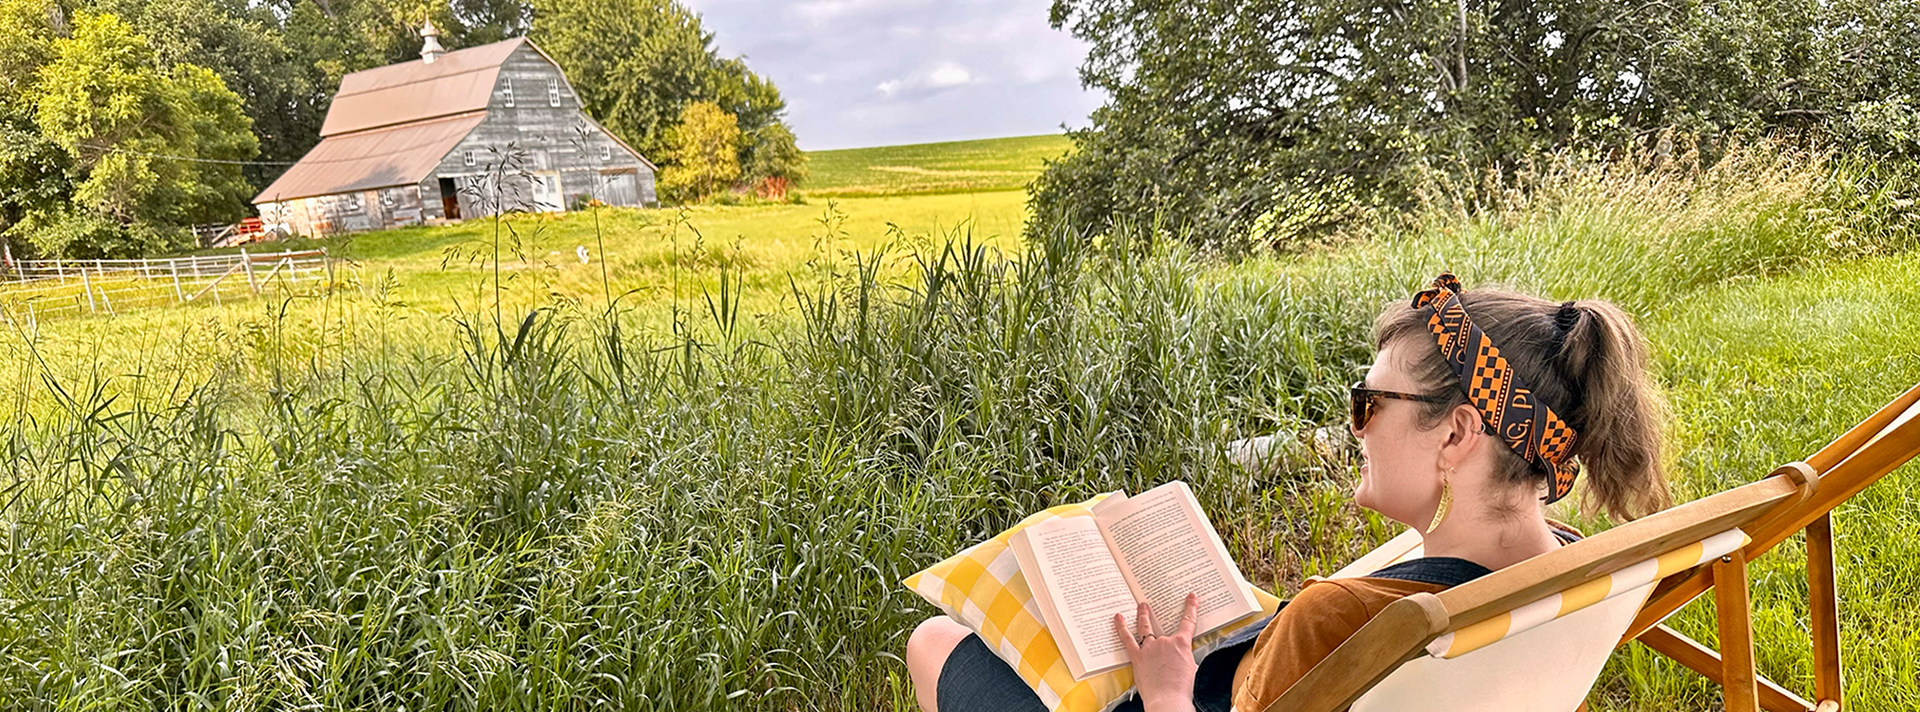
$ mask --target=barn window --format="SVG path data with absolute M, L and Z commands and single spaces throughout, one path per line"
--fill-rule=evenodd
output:
M 611 147 L 603 144 L 601 154 L 601 161 L 606 162 L 611 160 Z
M 502 91 L 505 107 L 515 107 L 515 100 L 510 77 L 502 77 Z
M 560 97 L 559 82 L 557 78 L 548 78 L 548 97 L 550 106 L 557 107 L 561 105 Z
M 464 164 L 467 166 L 474 166 L 476 163 L 476 155 L 474 150 L 467 150 L 464 155 Z

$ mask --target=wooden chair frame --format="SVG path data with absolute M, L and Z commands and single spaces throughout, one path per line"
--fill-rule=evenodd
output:
M 1920 453 L 1920 385 L 1916 385 L 1802 462 L 1782 466 L 1775 474 L 1797 471 L 1820 485 L 1810 496 L 1746 528 L 1753 540 L 1741 551 L 1718 564 L 1667 579 L 1657 586 L 1621 641 L 1621 646 L 1635 640 L 1724 686 L 1727 712 L 1837 712 L 1844 707 L 1832 517 L 1832 510 Z M 1754 667 L 1745 565 L 1798 532 L 1804 532 L 1808 557 L 1810 640 L 1815 666 L 1814 702 L 1810 702 L 1759 675 Z M 1711 588 L 1715 594 L 1723 652 L 1718 653 L 1659 624 L 1662 620 Z
M 1619 645 L 1636 640 L 1725 686 L 1727 712 L 1839 712 L 1842 700 L 1831 510 L 1920 452 L 1920 385 L 1915 386 L 1803 462 L 1783 466 L 1759 481 L 1659 512 L 1444 592 L 1409 596 L 1390 604 L 1268 707 L 1267 712 L 1331 712 L 1342 710 L 1406 662 L 1424 653 L 1425 646 L 1438 636 L 1727 529 L 1741 527 L 1752 541 L 1716 562 L 1665 579 L 1657 585 Z M 1746 564 L 1801 530 L 1807 534 L 1817 703 L 1810 703 L 1756 674 Z M 1714 590 L 1721 654 L 1660 625 L 1661 620 L 1710 589 Z M 1417 535 L 1403 535 L 1334 575 L 1374 570 L 1402 556 L 1419 543 Z

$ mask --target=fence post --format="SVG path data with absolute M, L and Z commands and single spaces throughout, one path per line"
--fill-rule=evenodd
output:
M 80 271 L 83 287 L 86 293 L 90 313 L 97 313 L 98 309 L 95 300 L 90 280 L 87 271 L 81 266 Z
M 172 280 L 173 288 L 176 295 L 176 304 L 180 304 L 185 302 L 179 279 L 177 259 L 168 259 Z
M 244 248 L 240 252 L 242 262 L 247 276 L 251 291 L 257 295 L 260 291 L 259 285 L 255 278 L 250 257 Z

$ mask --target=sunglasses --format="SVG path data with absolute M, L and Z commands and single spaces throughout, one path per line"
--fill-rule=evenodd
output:
M 1363 430 L 1373 415 L 1379 399 L 1386 398 L 1431 403 L 1446 403 L 1451 401 L 1448 397 L 1407 393 L 1366 388 L 1363 381 L 1354 384 L 1350 389 L 1350 423 L 1353 433 Z

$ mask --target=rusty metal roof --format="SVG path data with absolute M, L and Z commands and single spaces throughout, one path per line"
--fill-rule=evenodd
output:
M 330 106 L 321 130 L 322 137 L 485 109 L 498 75 L 500 67 L 513 52 L 526 42 L 523 37 L 445 53 L 432 63 L 416 60 L 366 70 L 346 75 Z
M 426 178 L 437 164 L 486 116 L 485 111 L 502 63 L 527 40 L 517 38 L 442 54 L 432 63 L 414 60 L 345 75 L 323 123 L 320 143 L 253 199 L 256 204 L 416 183 Z
M 416 183 L 425 179 L 445 156 L 487 116 L 484 110 L 430 120 L 327 137 L 251 201 L 256 204 Z

